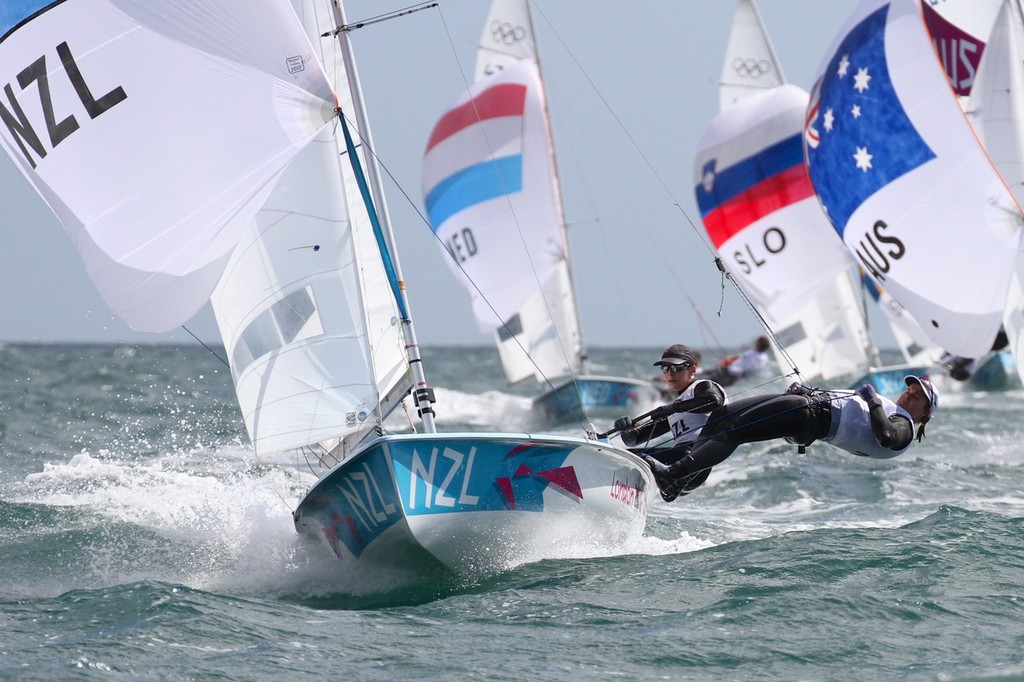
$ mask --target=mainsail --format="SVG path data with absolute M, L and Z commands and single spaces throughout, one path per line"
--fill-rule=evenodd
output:
M 832 224 L 859 262 L 918 320 L 937 344 L 958 355 L 977 357 L 986 352 L 999 329 L 1013 265 L 1020 242 L 1020 210 L 966 120 L 934 52 L 917 0 L 868 0 L 860 6 L 829 49 L 808 109 L 805 143 L 810 177 Z
M 84 261 L 87 273 L 112 310 L 138 331 L 164 331 L 177 327 L 205 304 L 231 252 L 279 173 L 333 116 L 334 94 L 287 0 L 160 1 L 68 0 L 59 3 L 38 0 L 5 5 L 0 16 L 0 73 L 6 95 L 0 99 L 0 143 L 66 229 Z M 41 54 L 39 43 L 53 45 Z

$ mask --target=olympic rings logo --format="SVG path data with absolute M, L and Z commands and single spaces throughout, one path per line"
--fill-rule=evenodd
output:
M 491 24 L 491 35 L 495 42 L 503 43 L 507 45 L 513 44 L 522 40 L 526 37 L 526 29 L 521 26 L 513 26 L 508 22 L 497 20 Z
M 732 63 L 732 67 L 737 75 L 744 77 L 758 78 L 771 70 L 771 64 L 766 60 L 756 60 L 752 58 L 744 58 L 736 57 Z

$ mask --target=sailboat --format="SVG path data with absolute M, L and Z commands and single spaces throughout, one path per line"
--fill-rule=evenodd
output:
M 753 0 L 738 1 L 719 85 L 719 112 L 704 132 L 695 159 L 695 194 L 705 230 L 732 277 L 760 311 L 777 338 L 776 358 L 783 376 L 795 366 L 806 383 L 845 383 L 853 387 L 871 382 L 881 393 L 901 393 L 905 374 L 928 372 L 929 366 L 901 365 L 882 368 L 878 351 L 871 338 L 855 264 L 823 214 L 804 167 L 801 137 L 809 93 L 787 82 Z
M 5 11 L 0 52 L 8 93 L 0 139 L 10 156 L 73 236 L 92 278 L 115 312 L 137 330 L 160 331 L 183 323 L 208 299 L 216 315 L 245 424 L 257 454 L 301 453 L 318 478 L 294 509 L 295 528 L 351 571 L 387 567 L 475 573 L 535 560 L 620 550 L 642 534 L 654 484 L 642 460 L 595 438 L 504 433 L 438 433 L 433 418 L 433 393 L 426 379 L 371 147 L 372 142 L 340 4 L 326 0 L 195 0 L 155 1 L 65 0 Z M 391 433 L 384 421 L 411 393 L 423 432 Z M 54 49 L 47 35 L 78 36 Z
M 936 55 L 941 52 L 939 39 L 929 31 L 927 4 L 916 0 L 867 0 L 859 6 L 830 47 L 813 91 L 804 134 L 809 177 L 837 233 L 864 269 L 917 319 L 933 341 L 954 354 L 977 358 L 988 352 L 1004 321 L 1007 295 L 1021 241 L 1022 211 L 965 117 L 958 95 Z
M 959 5 L 941 9 L 947 13 L 959 9 L 955 16 L 942 16 L 933 8 L 925 9 L 925 18 L 933 37 L 946 21 L 956 20 L 961 25 L 982 20 L 987 30 L 988 44 L 982 43 L 976 51 L 980 55 L 971 81 L 957 90 L 968 117 L 991 158 L 1019 204 L 1024 205 L 1024 64 L 1024 10 L 1017 0 L 990 1 L 967 13 Z M 1024 352 L 1024 261 L 1019 253 L 1003 316 L 1003 329 L 991 351 L 971 361 L 973 368 L 967 381 L 972 388 L 997 389 L 1020 387 L 1024 376 L 1024 365 L 1017 362 L 1018 353 Z M 947 63 L 947 73 L 952 83 L 954 78 Z M 961 42 L 970 39 L 970 33 L 960 37 Z
M 1023 198 L 1014 178 L 1020 178 L 1019 165 L 1010 158 L 1021 154 L 1015 114 L 1008 109 L 1019 87 L 1020 68 L 1011 54 L 1013 33 L 1019 30 L 1020 3 L 1016 0 L 1009 2 L 1005 13 L 1001 11 L 1005 0 L 953 0 L 933 6 L 929 3 L 922 4 L 922 16 L 947 76 L 980 139 L 1020 204 Z M 998 335 L 992 350 L 977 358 L 947 357 L 951 377 L 957 377 L 956 364 L 972 368 L 965 383 L 971 389 L 994 390 L 1021 387 L 1020 369 L 1011 348 L 1002 347 L 1002 335 Z M 1011 285 L 1011 298 L 1016 298 L 1017 304 L 1008 303 L 1008 309 L 1022 308 L 1024 299 L 1019 274 Z M 1012 328 L 1017 325 L 1012 314 L 1003 322 Z M 993 54 L 984 59 L 990 43 L 993 47 Z M 986 135 L 986 118 L 989 130 Z
M 545 94 L 528 0 L 493 0 L 478 49 L 474 84 L 439 119 L 429 138 L 423 164 L 423 191 L 427 214 L 453 272 L 470 293 L 475 318 L 481 330 L 493 334 L 508 383 L 513 384 L 533 378 L 548 389 L 532 401 L 535 422 L 546 425 L 570 422 L 586 424 L 593 418 L 608 419 L 647 411 L 662 402 L 659 391 L 651 381 L 587 374 L 585 350 L 570 265 L 567 234 Z

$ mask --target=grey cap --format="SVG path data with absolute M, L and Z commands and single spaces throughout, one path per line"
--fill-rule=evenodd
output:
M 675 344 L 668 347 L 663 353 L 661 359 L 653 364 L 654 366 L 679 365 L 698 365 L 701 357 L 700 353 L 683 344 Z

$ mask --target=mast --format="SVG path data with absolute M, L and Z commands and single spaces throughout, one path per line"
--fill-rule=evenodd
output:
M 394 267 L 394 273 L 397 279 L 396 293 L 401 309 L 406 312 L 402 315 L 402 327 L 411 369 L 415 383 L 414 400 L 426 432 L 435 433 L 434 413 L 431 406 L 434 401 L 434 394 L 427 381 L 409 308 L 405 285 L 397 255 L 391 223 L 383 193 L 383 187 L 376 158 L 373 152 L 374 146 L 363 99 L 349 34 L 345 29 L 347 22 L 340 0 L 331 0 L 337 27 L 336 36 L 340 45 L 348 79 L 354 108 L 354 114 L 364 146 L 370 152 L 364 156 L 369 188 L 373 196 L 373 202 L 376 207 L 382 233 Z M 354 156 L 353 163 L 359 163 Z
M 578 300 L 572 268 L 567 223 L 565 217 L 565 210 L 553 133 L 546 89 L 546 83 L 543 69 L 529 0 L 523 0 L 526 12 L 534 58 L 536 61 L 543 94 L 544 120 L 551 151 L 551 163 L 560 229 L 562 236 L 570 295 L 573 302 L 572 306 L 578 343 L 577 359 L 579 364 L 578 372 L 583 375 L 586 371 L 587 354 L 584 342 Z

